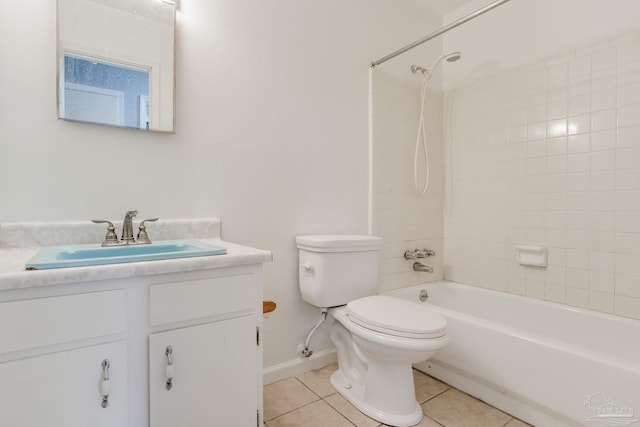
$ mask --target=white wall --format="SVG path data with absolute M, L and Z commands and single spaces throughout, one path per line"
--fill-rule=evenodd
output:
M 522 65 L 553 57 L 581 46 L 586 46 L 626 32 L 638 26 L 640 19 L 640 3 L 636 0 L 512 0 L 452 30 L 443 36 L 444 52 L 459 50 L 463 52 L 463 59 L 453 64 L 445 64 L 446 76 L 445 89 L 487 78 Z M 460 18 L 490 3 L 490 0 L 472 0 L 466 5 L 444 17 L 445 24 Z
M 368 207 L 368 69 L 369 62 L 424 34 L 425 12 L 415 4 L 386 0 L 261 1 L 205 0 L 181 0 L 177 20 L 177 42 L 176 135 L 158 134 L 60 121 L 56 120 L 56 49 L 55 2 L 48 0 L 6 3 L 0 16 L 0 201 L 0 221 L 119 219 L 127 209 L 138 208 L 142 217 L 178 218 L 220 216 L 224 239 L 274 251 L 274 262 L 266 266 L 264 298 L 277 301 L 279 309 L 266 320 L 265 367 L 296 358 L 295 349 L 319 316 L 317 311 L 300 300 L 297 282 L 297 254 L 293 238 L 298 234 L 334 232 L 367 233 Z M 330 346 L 324 329 L 312 343 L 316 350 Z
M 636 2 L 554 1 L 526 2 L 515 0 L 445 37 L 445 49 L 463 50 L 462 68 L 448 67 L 456 88 L 446 94 L 453 107 L 446 127 L 451 129 L 450 156 L 445 155 L 447 188 L 445 199 L 445 277 L 454 280 L 489 288 L 640 319 L 640 276 L 636 267 L 640 263 L 638 218 L 640 214 L 640 35 L 640 4 Z M 545 269 L 519 266 L 515 261 L 515 244 L 549 247 L 549 266 Z

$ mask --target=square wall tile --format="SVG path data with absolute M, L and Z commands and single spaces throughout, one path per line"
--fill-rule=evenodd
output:
M 610 293 L 595 291 L 589 291 L 589 309 L 612 314 L 614 313 L 614 294 Z
M 591 56 L 584 56 L 575 59 L 569 62 L 569 77 L 574 78 L 578 76 L 583 76 L 591 73 Z
M 609 68 L 615 67 L 617 63 L 617 50 L 614 48 L 608 48 L 603 50 L 593 53 L 591 57 L 592 65 L 592 72 L 597 72 Z
M 615 294 L 618 295 L 640 298 L 640 276 L 636 275 L 630 275 L 616 274 L 615 279 Z
M 616 132 L 613 128 L 609 130 L 593 132 L 591 135 L 591 151 L 614 150 L 616 147 Z
M 616 109 L 612 108 L 607 110 L 597 111 L 593 112 L 591 116 L 591 131 L 597 131 L 611 129 L 616 129 L 616 117 L 617 119 Z
M 591 112 L 597 112 L 603 110 L 607 110 L 612 109 L 617 107 L 617 93 L 615 88 L 610 88 L 595 92 L 591 96 Z
M 568 100 L 568 108 L 567 112 L 569 116 L 582 115 L 591 112 L 591 93 L 570 97 Z
M 592 119 L 591 114 L 580 114 L 582 115 L 570 116 L 567 122 L 567 134 L 572 135 L 589 132 L 591 131 L 591 123 Z
M 640 146 L 640 126 L 633 126 L 629 127 L 617 128 L 617 135 L 616 148 L 627 148 Z
M 640 319 L 640 298 L 638 298 L 620 295 L 616 295 L 614 302 L 614 313 L 618 315 L 634 318 L 636 319 Z
M 566 292 L 566 303 L 572 306 L 584 308 L 588 308 L 589 304 L 589 295 L 588 290 L 584 289 L 577 288 L 571 287 L 567 287 Z
M 453 160 L 445 178 L 449 195 L 445 214 L 444 239 L 448 261 L 446 278 L 465 281 L 470 284 L 607 312 L 624 313 L 631 317 L 640 316 L 633 299 L 640 294 L 633 282 L 640 259 L 640 91 L 640 30 L 628 36 L 613 40 L 604 40 L 509 73 L 457 89 L 451 121 L 458 146 L 452 150 Z M 549 247 L 550 263 L 544 274 L 535 275 L 514 266 L 511 255 L 505 255 L 501 247 L 516 243 Z M 409 283 L 412 277 L 404 276 L 398 282 Z

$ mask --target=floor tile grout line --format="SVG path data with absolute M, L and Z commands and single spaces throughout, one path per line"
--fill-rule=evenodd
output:
M 324 399 L 322 397 L 318 395 L 315 391 L 308 386 L 296 376 L 292 377 L 294 378 L 301 384 L 310 391 L 316 396 L 320 399 Z
M 514 418 L 512 417 L 504 423 L 501 427 L 504 427 L 508 425 Z
M 324 399 L 337 393 L 337 392 L 334 388 L 334 391 L 330 394 L 324 397 L 321 396 L 301 380 L 298 378 L 294 376 L 293 378 L 294 378 L 321 400 L 325 400 Z
M 347 421 L 347 422 L 355 427 L 358 426 L 350 420 L 336 408 L 326 401 L 325 398 L 320 397 L 316 394 L 318 399 L 286 412 L 268 420 L 263 420 L 263 424 L 267 424 L 272 421 L 276 419 L 284 416 L 292 412 L 294 412 L 303 408 L 317 403 L 321 401 L 331 408 L 334 411 Z M 332 396 L 337 393 L 333 393 L 327 396 L 328 397 Z
M 338 392 L 331 393 L 325 397 L 322 397 L 296 376 L 292 377 L 301 384 L 307 389 L 312 392 L 317 399 L 313 401 L 303 405 L 281 414 L 268 420 L 263 420 L 263 424 L 266 424 L 276 419 L 298 410 L 305 407 L 316 403 L 321 401 L 328 405 L 332 409 L 353 426 L 358 427 L 339 411 L 335 408 L 328 402 L 324 400 Z
M 426 400 L 425 402 L 421 403 L 421 405 L 432 400 L 433 399 L 441 395 L 450 390 L 455 390 L 466 395 L 467 396 L 495 409 L 500 412 L 510 417 L 501 427 L 504 427 L 514 419 L 516 419 L 514 416 L 502 410 L 483 400 L 468 393 L 445 383 L 442 384 L 447 385 L 448 389 L 443 391 L 440 393 Z
M 325 399 L 336 394 L 338 394 L 336 390 L 332 393 L 324 397 L 319 396 L 318 394 L 307 386 L 303 381 L 296 377 L 296 379 L 304 385 L 309 389 L 324 402 L 331 408 L 341 416 L 348 422 L 355 427 L 357 427 L 357 425 L 355 424 L 350 420 L 336 408 L 327 401 Z
M 422 402 L 419 402 L 420 405 L 422 405 L 443 394 L 452 389 L 453 388 L 447 385 L 447 388 L 444 390 L 430 397 Z
M 330 403 L 327 401 L 325 399 L 334 395 L 338 394 L 338 392 L 334 390 L 334 392 L 324 397 L 322 397 L 319 395 L 300 379 L 295 376 L 293 377 L 308 389 L 322 401 L 328 405 L 332 409 L 336 412 L 348 422 L 355 427 L 358 426 L 355 424 Z M 307 406 L 318 401 L 317 400 L 301 407 Z M 384 426 L 381 422 L 377 427 Z M 301 409 L 298 408 L 294 410 Z
M 424 417 L 425 417 L 432 421 L 439 426 L 443 427 L 447 427 L 445 425 L 441 423 L 430 417 L 428 417 L 425 413 Z
M 326 404 L 343 418 L 350 424 L 354 426 L 355 427 L 357 427 L 357 425 L 355 424 L 350 420 L 343 414 L 337 409 L 332 406 L 329 402 L 324 401 L 324 399 L 322 399 Z
M 319 401 L 324 399 L 318 398 L 318 399 L 288 411 L 281 414 L 268 420 L 264 420 L 265 423 L 270 422 L 276 419 L 288 414 L 296 411 L 300 409 L 308 406 L 318 402 Z

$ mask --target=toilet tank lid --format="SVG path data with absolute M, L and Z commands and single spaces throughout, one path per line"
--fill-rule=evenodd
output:
M 359 251 L 367 251 L 378 250 L 382 244 L 383 239 L 379 237 L 366 235 L 330 234 L 325 235 L 308 235 L 296 237 L 296 243 L 298 248 L 317 252 L 336 252 Z

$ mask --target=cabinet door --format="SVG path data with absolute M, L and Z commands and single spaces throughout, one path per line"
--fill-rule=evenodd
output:
M 112 343 L 99 345 L 7 362 L 0 364 L 0 426 L 20 427 L 118 427 L 127 425 L 127 385 L 126 346 L 123 340 Z M 101 387 L 103 379 L 102 361 L 109 359 L 110 394 L 107 408 L 102 407 Z
M 191 427 L 230 426 L 247 426 L 254 427 L 257 423 L 258 348 L 256 344 L 256 321 L 253 315 L 150 335 L 149 339 L 150 399 L 150 427 L 164 427 L 187 426 Z M 171 388 L 167 387 L 167 362 L 166 350 L 169 345 L 172 349 L 173 377 Z

